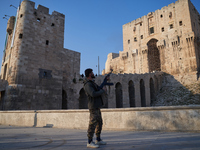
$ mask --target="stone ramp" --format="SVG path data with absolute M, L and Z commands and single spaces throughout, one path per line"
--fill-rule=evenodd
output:
M 86 146 L 87 140 L 87 134 L 86 130 L 67 129 L 51 128 L 42 128 L 24 127 L 6 126 L 0 125 L 0 149 L 3 150 L 64 150 L 87 150 Z M 99 149 L 106 150 L 162 150 L 176 149 L 193 150 L 200 150 L 200 133 L 176 132 L 151 132 L 143 131 L 139 132 L 129 131 L 108 131 L 102 130 L 102 136 L 103 140 L 107 142 L 108 144 L 100 147 Z

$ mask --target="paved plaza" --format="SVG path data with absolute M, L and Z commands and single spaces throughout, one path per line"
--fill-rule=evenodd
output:
M 81 150 L 92 149 L 90 148 L 86 148 L 87 140 L 87 134 L 86 130 L 72 129 L 45 128 L 27 127 L 22 127 L 8 126 L 0 125 L 0 149 L 3 150 Z M 107 142 L 107 145 L 102 146 L 97 149 L 114 150 L 180 150 L 178 149 L 185 150 L 200 150 L 200 133 L 182 132 L 166 132 L 132 131 L 106 131 L 102 130 L 102 136 L 103 140 Z

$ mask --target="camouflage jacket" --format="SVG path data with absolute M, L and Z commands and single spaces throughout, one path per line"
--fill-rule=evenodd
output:
M 103 89 L 99 89 L 97 84 L 93 81 L 89 80 L 86 78 L 84 82 L 84 89 L 86 94 L 88 98 L 88 108 L 90 109 L 101 108 L 103 105 L 103 101 L 101 97 L 101 96 L 105 91 Z

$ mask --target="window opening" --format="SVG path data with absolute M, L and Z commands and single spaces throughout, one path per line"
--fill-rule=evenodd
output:
M 151 27 L 150 30 L 150 34 L 153 34 L 154 32 L 154 27 Z
M 128 40 L 128 44 L 130 44 L 130 40 Z
M 179 21 L 179 25 L 182 26 L 182 21 Z
M 172 29 L 173 28 L 173 24 L 170 24 L 170 29 Z
M 140 26 L 142 26 L 142 23 L 140 23 Z
M 40 22 L 40 18 L 37 18 L 37 21 Z
M 37 16 L 37 12 L 34 12 L 34 15 Z
M 141 39 L 143 39 L 143 35 L 141 35 Z
M 135 36 L 134 41 L 137 42 L 137 38 Z
M 46 45 L 49 45 L 49 41 L 47 39 L 46 41 Z
M 23 14 L 21 14 L 20 17 L 21 19 L 23 16 Z
M 23 35 L 24 34 L 19 34 L 19 39 L 22 39 Z
M 38 73 L 39 77 L 39 78 L 43 79 L 41 78 L 50 79 L 52 78 L 51 72 L 52 74 L 52 71 L 51 70 L 47 70 L 45 69 L 39 68 L 39 75 Z
M 172 12 L 169 13 L 169 17 L 171 20 L 172 16 Z
M 54 24 L 53 22 L 51 26 L 54 26 Z
M 133 31 L 135 32 L 136 31 L 136 27 L 134 27 Z
M 164 27 L 163 28 L 162 26 L 161 31 L 164 32 Z
M 48 72 L 44 71 L 43 76 L 46 77 L 47 77 L 47 73 Z
M 160 17 L 162 18 L 163 16 L 161 13 Z

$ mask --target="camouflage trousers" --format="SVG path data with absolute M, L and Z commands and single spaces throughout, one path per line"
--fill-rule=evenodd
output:
M 101 132 L 103 123 L 100 109 L 91 109 L 89 110 L 90 112 L 90 117 L 88 131 L 88 135 L 87 133 L 88 139 L 92 139 L 95 131 L 96 137 L 100 137 Z

